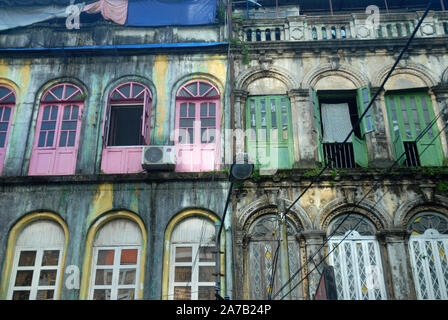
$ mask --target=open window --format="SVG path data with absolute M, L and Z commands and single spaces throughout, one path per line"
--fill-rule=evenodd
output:
M 326 163 L 330 161 L 329 166 L 335 168 L 345 168 L 366 167 L 368 163 L 367 147 L 365 137 L 366 133 L 374 130 L 374 123 L 370 109 L 364 116 L 359 126 L 355 128 L 356 124 L 364 113 L 370 101 L 370 91 L 368 87 L 363 87 L 356 90 L 320 91 L 317 93 L 312 87 L 310 95 L 314 112 L 318 142 L 318 147 L 319 161 Z M 353 133 L 345 143 L 344 142 L 348 135 L 353 129 Z
M 219 165 L 220 155 L 219 156 L 220 137 L 219 133 L 220 127 L 220 96 L 217 88 L 208 82 L 200 81 L 193 81 L 184 85 L 178 92 L 176 98 L 176 109 L 175 126 L 176 130 L 175 143 L 177 150 L 177 160 L 176 171 L 194 172 L 205 171 L 211 171 L 217 169 Z
M 0 86 L 0 174 L 1 174 L 3 167 L 10 130 L 10 125 L 12 121 L 12 117 L 16 99 L 14 92 L 9 88 L 4 86 Z
M 105 119 L 103 129 L 103 148 L 101 170 L 106 173 L 125 173 L 138 172 L 142 170 L 141 161 L 142 145 L 149 145 L 152 98 L 151 91 L 145 86 L 135 82 L 128 82 L 118 86 L 110 93 L 105 112 Z
M 443 161 L 443 156 L 440 139 L 439 140 L 437 125 L 433 122 L 435 117 L 430 98 L 428 94 L 424 92 L 411 92 L 404 91 L 388 93 L 385 97 L 395 158 L 401 164 L 409 167 L 426 166 L 441 166 Z M 428 130 L 425 129 L 432 123 Z
M 82 112 L 84 105 L 84 94 L 80 88 L 71 84 L 66 83 L 56 85 L 51 88 L 44 94 L 40 104 L 32 152 L 30 160 L 29 175 L 70 175 L 75 173 Z

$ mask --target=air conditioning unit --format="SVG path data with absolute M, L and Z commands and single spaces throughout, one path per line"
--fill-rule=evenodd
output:
M 176 163 L 176 155 L 174 146 L 147 146 L 143 148 L 142 157 L 142 165 L 143 169 L 150 171 L 158 170 L 165 171 L 170 171 L 174 170 Z

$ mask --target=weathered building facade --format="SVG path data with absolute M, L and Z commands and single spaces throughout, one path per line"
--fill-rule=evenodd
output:
M 81 29 L 68 30 L 63 19 L 0 31 L 0 243 L 1 299 L 214 299 L 216 257 L 213 248 L 229 190 L 228 169 L 235 155 L 246 151 L 255 163 L 255 172 L 249 180 L 234 186 L 221 238 L 221 295 L 234 299 L 313 299 L 324 261 L 333 266 L 338 299 L 448 299 L 448 228 L 446 107 L 448 95 L 448 13 L 438 6 L 427 16 L 408 50 L 382 90 L 381 86 L 425 9 L 423 1 L 410 8 L 382 7 L 377 21 L 362 8 L 333 8 L 331 13 L 306 2 L 299 6 L 291 1 L 265 1 L 266 5 L 258 9 L 233 6 L 232 19 L 222 19 L 225 10 L 218 5 L 216 21 L 196 25 L 128 26 L 81 15 Z M 178 160 L 172 171 L 144 170 L 142 163 L 146 146 L 172 146 Z M 355 126 L 377 91 L 379 95 L 360 123 L 359 128 Z M 333 158 L 335 162 L 321 175 L 321 168 Z M 354 126 L 353 135 L 343 141 Z

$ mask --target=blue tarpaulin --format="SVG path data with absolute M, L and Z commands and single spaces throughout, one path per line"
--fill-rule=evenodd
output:
M 131 26 L 156 26 L 179 25 L 197 25 L 214 23 L 216 12 L 216 0 L 129 0 L 128 5 L 128 13 L 126 25 Z

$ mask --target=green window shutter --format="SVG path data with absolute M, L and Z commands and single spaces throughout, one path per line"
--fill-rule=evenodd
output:
M 419 154 L 420 162 L 421 166 L 441 166 L 443 162 L 443 155 L 440 144 L 437 140 L 432 143 L 420 140 L 417 144 L 417 149 Z
M 352 142 L 355 162 L 360 166 L 363 167 L 367 167 L 368 165 L 368 158 L 367 147 L 365 139 L 360 139 L 354 134 L 352 134 Z
M 290 101 L 287 96 L 259 96 L 255 97 L 249 97 L 246 104 L 246 129 L 250 130 L 247 139 L 247 151 L 252 160 L 256 160 L 255 165 L 256 169 L 287 169 L 292 168 L 294 159 L 293 146 L 292 125 Z M 278 134 L 273 136 L 274 132 Z
M 401 135 L 398 133 L 395 137 L 393 141 L 393 148 L 396 162 L 398 159 L 398 164 L 401 165 L 404 163 L 406 159 L 405 152 L 404 144 L 401 138 Z
M 310 88 L 310 99 L 314 113 L 315 127 L 317 139 L 318 157 L 318 161 L 322 162 L 323 164 L 324 160 L 323 144 L 322 141 L 323 137 L 321 119 L 320 108 L 318 99 L 317 94 L 314 88 Z
M 358 113 L 359 117 L 362 115 L 369 105 L 371 100 L 370 89 L 367 85 L 358 89 L 357 90 L 357 101 Z M 360 124 L 361 135 L 364 136 L 365 133 L 370 132 L 375 130 L 374 119 L 372 115 L 372 106 L 364 116 Z

